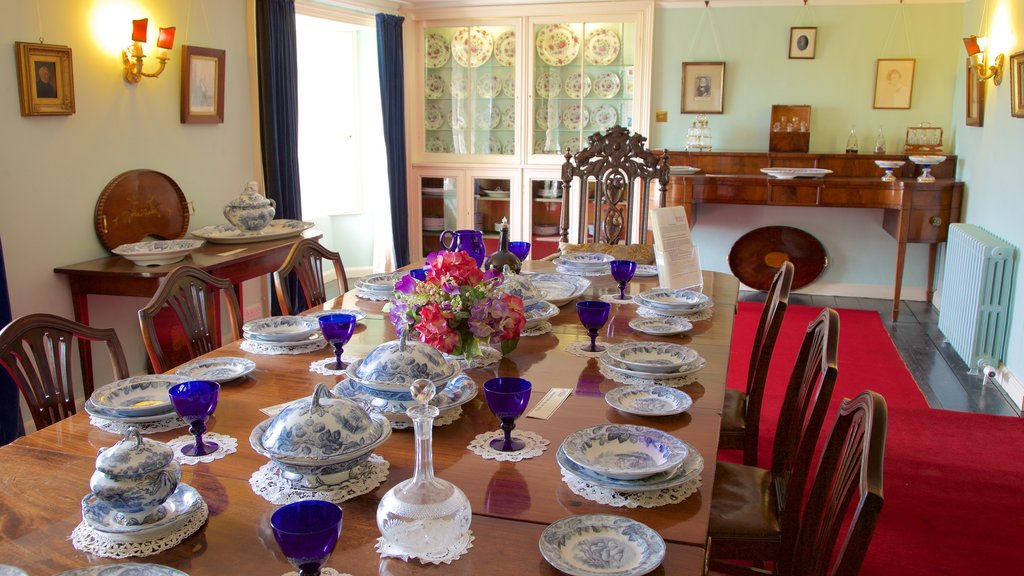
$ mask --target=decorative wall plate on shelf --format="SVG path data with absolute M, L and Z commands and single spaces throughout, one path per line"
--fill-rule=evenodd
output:
M 494 55 L 499 64 L 503 66 L 513 66 L 515 61 L 515 35 L 513 31 L 507 31 L 500 34 L 495 44 Z
M 450 51 L 446 39 L 438 33 L 428 33 L 425 39 L 425 64 L 427 68 L 435 69 L 440 68 L 446 64 L 450 57 Z
M 475 68 L 481 66 L 489 60 L 492 54 L 494 46 L 493 38 L 485 29 L 474 27 L 460 29 L 454 36 L 451 43 L 452 56 L 459 65 L 469 68 Z
M 613 63 L 618 57 L 620 50 L 620 42 L 619 37 L 614 31 L 603 28 L 591 31 L 587 35 L 585 43 L 584 57 L 588 63 L 595 65 L 608 65 Z
M 552 24 L 541 29 L 537 36 L 536 44 L 538 55 L 543 62 L 551 66 L 562 66 L 568 64 L 577 57 L 580 46 L 580 38 L 571 27 L 565 24 Z

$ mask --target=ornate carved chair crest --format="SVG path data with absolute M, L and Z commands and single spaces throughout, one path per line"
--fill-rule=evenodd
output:
M 647 138 L 618 125 L 602 133 L 595 133 L 588 137 L 588 146 L 575 154 L 567 151 L 562 169 L 561 183 L 563 196 L 560 225 L 560 247 L 569 243 L 570 193 L 574 179 L 579 179 L 579 192 L 575 199 L 578 222 L 573 243 L 602 242 L 613 245 L 622 242 L 626 244 L 645 243 L 652 181 L 657 181 L 659 188 L 658 204 L 663 203 L 669 178 L 668 154 L 656 155 L 644 146 Z M 593 224 L 593 232 L 589 233 L 588 226 Z

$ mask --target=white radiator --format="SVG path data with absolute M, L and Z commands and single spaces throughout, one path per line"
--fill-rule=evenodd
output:
M 938 326 L 950 344 L 968 366 L 972 375 L 986 365 L 998 365 L 1004 358 L 1010 320 L 1009 316 L 1014 273 L 1015 247 L 977 226 L 968 224 L 954 224 L 949 227 L 943 276 L 941 306 Z

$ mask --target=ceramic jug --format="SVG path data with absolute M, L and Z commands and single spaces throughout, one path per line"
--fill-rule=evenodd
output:
M 258 232 L 264 228 L 273 220 L 276 210 L 276 202 L 272 199 L 266 198 L 258 193 L 258 184 L 254 181 L 250 181 L 247 185 L 242 194 L 227 204 L 224 209 L 224 217 L 238 229 L 244 232 Z
M 180 480 L 182 472 L 180 464 L 174 458 L 173 449 L 164 443 L 142 438 L 137 428 L 129 427 L 124 434 L 124 438 L 111 448 L 101 448 L 96 463 L 96 470 L 90 479 L 90 486 L 96 498 L 119 513 L 118 520 L 121 524 L 130 526 L 143 524 L 151 520 L 150 514 L 162 514 L 158 509 L 175 491 Z
M 464 251 L 474 258 L 479 267 L 482 264 L 486 255 L 486 248 L 483 241 L 483 232 L 479 230 L 445 230 L 440 236 L 440 243 L 443 248 L 448 251 Z

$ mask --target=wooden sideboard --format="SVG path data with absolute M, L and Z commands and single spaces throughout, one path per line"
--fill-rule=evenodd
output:
M 949 155 L 944 162 L 931 168 L 936 182 L 924 183 L 916 181 L 922 170 L 904 155 L 724 152 L 688 152 L 668 151 L 671 166 L 693 166 L 701 171 L 691 175 L 672 176 L 664 199 L 658 199 L 663 206 L 683 205 L 692 227 L 696 222 L 697 206 L 702 203 L 869 208 L 884 209 L 883 227 L 897 242 L 892 319 L 897 320 L 907 243 L 929 243 L 927 301 L 932 301 L 937 245 L 946 240 L 949 224 L 960 222 L 963 183 L 955 180 L 956 156 Z M 827 168 L 833 172 L 823 178 L 777 179 L 765 175 L 759 170 L 771 167 Z M 906 160 L 905 165 L 894 171 L 895 181 L 887 182 L 880 180 L 884 171 L 875 164 L 875 160 Z

